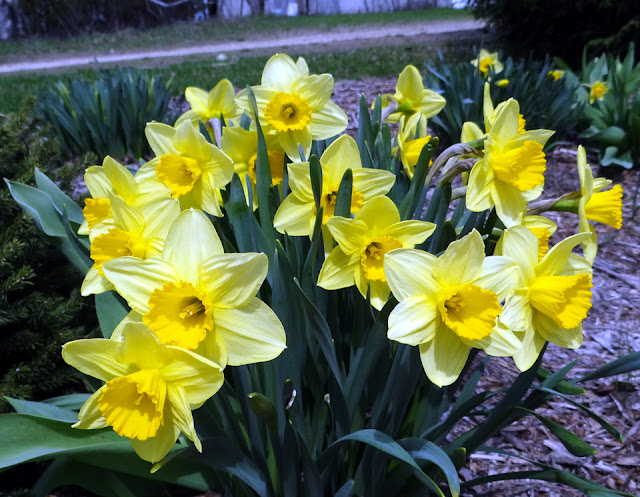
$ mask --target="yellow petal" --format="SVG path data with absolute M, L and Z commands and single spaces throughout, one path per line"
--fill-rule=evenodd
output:
M 438 300 L 438 308 L 443 324 L 452 330 L 461 338 L 467 340 L 479 340 L 489 335 L 496 324 L 496 319 L 502 309 L 495 293 L 472 284 L 468 284 L 460 286 L 447 287 L 442 290 Z
M 622 226 L 622 205 L 623 189 L 621 185 L 615 184 L 610 190 L 593 193 L 585 207 L 585 212 L 587 219 L 605 224 L 619 230 Z
M 459 376 L 466 362 L 471 348 L 463 342 L 456 334 L 445 326 L 440 326 L 437 330 L 434 339 L 428 342 L 420 345 L 420 355 L 422 364 L 427 376 L 431 382 L 440 387 L 452 384 Z
M 96 378 L 106 381 L 122 376 L 126 376 L 129 372 L 127 366 L 116 361 L 116 352 L 119 342 L 103 339 L 85 339 L 69 342 L 63 345 L 62 350 L 63 359 L 69 364 L 83 373 Z
M 389 339 L 414 346 L 431 341 L 435 335 L 439 321 L 436 301 L 427 298 L 425 295 L 417 294 L 408 297 L 397 305 L 391 313 L 389 317 L 389 326 L 387 335 Z
M 532 306 L 552 319 L 562 328 L 567 329 L 575 328 L 583 321 L 591 307 L 591 276 L 585 272 L 570 276 L 539 276 L 530 287 L 530 301 Z
M 193 441 L 196 448 L 201 453 L 202 449 L 201 443 L 196 433 L 192 412 L 187 399 L 184 389 L 177 385 L 172 385 L 168 392 L 172 417 L 174 423 L 189 439 Z
M 368 232 L 368 227 L 365 222 L 357 219 L 352 219 L 341 217 L 333 217 L 327 220 L 327 227 L 333 237 L 340 246 L 341 250 L 347 254 L 352 254 L 360 251 Z
M 442 255 L 438 258 L 436 263 L 433 268 L 432 273 L 433 278 L 445 285 L 455 285 L 467 282 L 473 281 L 481 276 L 482 270 L 482 264 L 485 257 L 484 248 L 484 244 L 480 235 L 476 230 L 474 230 L 464 237 L 450 244 Z
M 370 298 L 372 307 L 378 310 L 381 310 L 387 302 L 389 298 L 390 293 L 390 289 L 386 281 L 369 280 Z
M 168 415 L 166 415 L 164 424 L 159 429 L 155 437 L 144 440 L 131 439 L 131 443 L 136 454 L 142 459 L 149 462 L 154 463 L 161 461 L 170 451 L 177 439 L 180 432 L 179 428 L 176 426 Z
M 321 109 L 314 111 L 310 125 L 312 135 L 315 140 L 321 140 L 330 138 L 341 133 L 346 129 L 348 122 L 348 118 L 346 114 L 338 105 L 329 100 Z
M 411 248 L 424 242 L 435 230 L 435 224 L 427 222 L 414 220 L 407 220 L 391 225 L 384 230 L 383 234 L 396 239 L 402 242 L 404 248 Z
M 373 236 L 382 235 L 386 229 L 395 224 L 400 223 L 400 215 L 396 206 L 392 200 L 385 196 L 377 196 L 365 202 L 360 210 L 355 214 L 355 220 L 364 222 L 368 228 L 369 236 Z
M 228 365 L 239 365 L 267 361 L 277 357 L 286 346 L 286 338 L 284 329 L 280 321 L 272 310 L 268 306 L 255 297 L 244 307 L 233 309 L 214 308 L 214 315 L 215 331 L 223 337 L 228 350 Z
M 200 264 L 199 271 L 201 282 L 201 286 L 206 292 L 206 299 L 217 307 L 225 307 L 230 308 L 241 307 L 247 304 L 251 298 L 255 296 L 267 275 L 268 261 L 266 254 L 250 253 L 234 254 L 230 253 L 218 255 L 207 259 Z
M 100 389 L 93 393 L 82 406 L 78 414 L 78 421 L 71 427 L 81 429 L 98 429 L 107 427 L 108 425 L 101 412 L 98 406 L 98 400 L 102 394 L 102 389 Z
M 329 74 L 321 74 L 301 77 L 296 80 L 293 85 L 293 92 L 298 94 L 306 100 L 314 112 L 323 108 L 329 100 L 333 91 L 334 85 L 333 77 Z
M 349 287 L 355 285 L 355 272 L 358 268 L 360 259 L 359 252 L 348 256 L 340 247 L 335 247 L 325 260 L 320 271 L 317 284 L 323 289 L 332 290 Z
M 435 300 L 442 285 L 433 278 L 432 272 L 437 260 L 435 256 L 424 251 L 412 249 L 397 249 L 385 255 L 384 266 L 385 276 L 393 294 L 397 300 L 402 301 L 414 295 L 421 294 L 429 296 Z
M 171 358 L 161 370 L 163 377 L 170 385 L 178 385 L 184 390 L 187 402 L 193 408 L 200 405 L 220 389 L 224 381 L 224 375 L 219 365 L 195 353 L 181 348 L 167 347 Z
M 389 171 L 377 169 L 364 168 L 362 169 L 357 169 L 353 171 L 353 188 L 362 195 L 365 201 L 374 197 L 385 195 L 390 191 L 395 181 L 395 175 Z
M 488 166 L 486 160 L 482 159 L 474 165 L 469 175 L 466 197 L 466 205 L 468 209 L 474 212 L 480 212 L 492 208 L 492 199 L 491 195 L 494 178 L 493 172 Z
M 303 200 L 299 198 L 294 194 L 290 194 L 284 200 L 276 212 L 274 219 L 274 228 L 281 233 L 286 233 L 291 236 L 309 236 L 312 232 L 312 228 L 315 217 L 314 211 L 315 204 L 311 201 Z
M 300 76 L 300 72 L 294 61 L 287 54 L 276 54 L 267 61 L 263 70 L 261 81 L 262 86 L 275 89 L 282 92 L 290 92 L 294 81 Z
M 147 123 L 145 130 L 145 134 L 151 148 L 156 156 L 160 156 L 164 154 L 176 153 L 173 143 L 174 138 L 176 134 L 176 129 L 171 126 L 164 124 L 155 122 Z

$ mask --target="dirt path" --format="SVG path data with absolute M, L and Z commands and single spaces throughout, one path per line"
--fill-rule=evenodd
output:
M 150 59 L 166 59 L 197 55 L 222 54 L 227 55 L 245 51 L 258 51 L 297 48 L 349 42 L 375 41 L 380 45 L 386 44 L 382 39 L 389 38 L 397 45 L 398 38 L 406 38 L 407 43 L 414 41 L 416 36 L 435 36 L 455 32 L 473 31 L 483 27 L 483 22 L 472 20 L 444 20 L 412 23 L 353 27 L 339 27 L 330 31 L 288 33 L 282 36 L 272 36 L 244 41 L 232 41 L 219 43 L 120 53 L 89 53 L 79 56 L 57 57 L 48 57 L 35 60 L 27 60 L 0 65 L 0 74 L 50 70 L 84 66 L 96 63 L 109 64 Z

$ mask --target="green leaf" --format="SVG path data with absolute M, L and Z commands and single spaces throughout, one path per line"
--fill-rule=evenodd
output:
M 323 187 L 322 169 L 320 163 L 318 159 L 315 155 L 312 155 L 309 160 L 310 176 L 312 190 L 317 212 L 321 206 L 321 199 Z
M 71 394 L 59 396 L 44 400 L 43 402 L 48 404 L 70 410 L 78 411 L 90 396 L 90 394 L 86 394 Z
M 27 213 L 31 215 L 38 226 L 46 235 L 57 237 L 66 237 L 65 230 L 61 220 L 61 216 L 57 212 L 53 204 L 51 197 L 46 193 L 33 187 L 5 179 L 5 180 L 14 199 Z
M 414 173 L 409 190 L 405 198 L 402 202 L 399 209 L 402 220 L 407 220 L 412 218 L 420 201 L 424 199 L 422 194 L 424 189 L 430 161 L 438 145 L 439 141 L 437 137 L 430 139 L 428 143 L 423 147 L 415 167 Z
M 203 453 L 198 455 L 198 459 L 201 459 L 214 469 L 226 471 L 234 475 L 248 485 L 261 497 L 268 497 L 268 486 L 264 476 L 256 466 L 236 445 L 232 444 L 229 440 L 221 438 L 213 438 L 211 439 L 203 440 Z
M 399 440 L 399 444 L 415 459 L 428 461 L 439 467 L 444 473 L 448 483 L 451 493 L 453 497 L 458 497 L 460 490 L 460 483 L 456 467 L 446 453 L 441 448 L 429 441 L 418 438 L 408 438 Z
M 71 428 L 70 424 L 21 414 L 2 414 L 0 418 L 0 439 L 2 443 L 0 447 L 0 469 L 7 468 L 24 462 L 52 458 L 61 455 L 84 454 L 89 457 L 91 453 L 97 450 L 105 450 L 120 454 L 132 453 L 133 449 L 128 439 L 118 436 L 112 429 L 100 430 L 82 430 Z
M 337 194 L 334 212 L 334 216 L 340 216 L 350 218 L 351 216 L 351 207 L 353 184 L 353 174 L 350 168 L 345 171 L 341 180 Z
M 277 419 L 276 408 L 273 402 L 262 394 L 257 392 L 253 392 L 248 395 L 248 403 L 250 408 L 268 427 L 270 431 L 277 431 L 278 426 Z
M 640 350 L 629 354 L 613 361 L 601 367 L 577 380 L 579 382 L 583 382 L 632 372 L 640 369 Z
M 351 495 L 353 487 L 354 487 L 354 482 L 353 480 L 349 480 L 343 485 L 342 485 L 334 497 L 348 497 Z
M 84 220 L 84 216 L 82 208 L 68 196 L 58 188 L 58 186 L 36 167 L 35 170 L 35 179 L 38 189 L 48 194 L 50 197 L 54 206 L 61 216 L 66 210 L 69 220 L 77 224 L 82 224 Z
M 78 413 L 68 409 L 45 403 L 16 399 L 9 397 L 5 397 L 18 414 L 24 414 L 47 419 L 63 422 L 68 424 L 72 424 L 78 421 Z
M 96 311 L 101 330 L 104 338 L 109 338 L 120 322 L 125 318 L 129 311 L 128 307 L 121 297 L 113 291 L 110 291 L 95 295 L 95 301 Z
M 570 453 L 578 457 L 585 457 L 593 455 L 597 452 L 592 446 L 580 438 L 557 423 L 531 410 L 520 407 L 515 407 L 516 410 L 522 411 L 534 416 L 546 426 L 558 439 Z
M 321 468 L 327 464 L 335 451 L 338 445 L 347 441 L 358 441 L 371 446 L 382 452 L 387 454 L 407 464 L 419 481 L 425 485 L 438 495 L 444 497 L 443 492 L 430 477 L 425 474 L 417 463 L 411 456 L 400 444 L 384 433 L 380 431 L 372 429 L 365 429 L 350 434 L 341 438 L 332 444 L 323 452 L 318 460 L 318 466 Z

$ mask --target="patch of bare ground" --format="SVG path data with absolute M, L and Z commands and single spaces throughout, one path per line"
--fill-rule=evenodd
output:
M 587 393 L 572 397 L 613 424 L 624 436 L 624 443 L 619 442 L 578 408 L 561 398 L 548 402 L 539 413 L 561 424 L 585 440 L 597 450 L 597 455 L 581 458 L 571 455 L 546 427 L 532 417 L 526 417 L 508 427 L 486 444 L 566 470 L 614 490 L 638 494 L 640 485 L 640 375 L 636 373 L 584 383 Z M 631 352 L 640 350 L 640 218 L 632 219 L 632 200 L 638 177 L 638 171 L 614 171 L 598 167 L 596 157 L 588 157 L 596 175 L 614 174 L 614 183 L 622 183 L 625 193 L 623 204 L 623 227 L 620 231 L 603 225 L 597 225 L 599 249 L 593 272 L 593 306 L 584 324 L 584 344 L 579 350 L 567 350 L 550 343 L 543 361 L 543 367 L 556 372 L 574 359 L 579 361 L 569 374 L 568 379 L 576 379 L 605 364 Z M 396 78 L 370 78 L 360 81 L 337 81 L 333 99 L 349 116 L 348 134 L 355 135 L 358 121 L 360 95 L 364 93 L 370 103 L 378 93 L 394 93 Z M 514 480 L 487 484 L 468 490 L 465 495 L 476 496 L 574 497 L 584 494 L 563 485 L 530 480 Z M 549 197 L 579 189 L 576 161 L 576 146 L 557 148 L 548 156 L 545 195 Z M 495 454 L 475 453 L 461 472 L 462 481 L 468 481 L 478 477 L 508 472 L 539 469 L 526 461 Z M 519 373 L 512 360 L 497 358 L 490 361 L 478 390 L 496 390 L 510 384 Z M 558 241 L 577 232 L 578 216 L 568 213 L 548 213 L 558 225 L 558 230 L 551 242 Z M 456 435 L 472 428 L 479 420 L 465 417 L 456 428 Z

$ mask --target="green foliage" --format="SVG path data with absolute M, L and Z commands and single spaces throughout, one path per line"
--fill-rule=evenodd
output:
M 581 84 L 577 92 L 577 97 L 584 105 L 584 115 L 588 128 L 580 136 L 587 139 L 589 144 L 599 152 L 600 162 L 603 166 L 616 165 L 629 168 L 640 164 L 640 90 L 640 62 L 635 63 L 634 45 L 630 44 L 626 57 L 622 60 L 610 54 L 604 54 L 597 59 L 586 62 L 586 52 L 583 58 L 583 68 L 579 77 L 573 74 L 568 75 Z M 590 87 L 597 81 L 607 84 L 608 92 L 590 104 Z
M 51 123 L 65 153 L 79 155 L 91 152 L 101 157 L 108 155 L 121 158 L 128 154 L 137 159 L 150 152 L 144 134 L 145 124 L 152 121 L 171 122 L 174 116 L 167 115 L 171 95 L 168 84 L 164 83 L 161 77 L 130 68 L 103 70 L 98 81 L 75 80 L 59 81 L 39 98 L 38 111 L 44 120 Z
M 575 101 L 574 94 L 580 83 L 568 78 L 556 80 L 548 74 L 554 67 L 548 59 L 543 62 L 531 59 L 517 59 L 507 58 L 504 62 L 504 69 L 498 74 L 491 75 L 493 83 L 505 78 L 510 83 L 504 88 L 491 84 L 491 94 L 494 105 L 513 97 L 520 103 L 520 112 L 526 120 L 526 129 L 549 129 L 557 131 L 545 147 L 551 149 L 571 136 L 582 111 L 583 104 Z M 432 64 L 427 64 L 427 71 L 425 75 L 425 87 L 438 91 L 446 98 L 447 104 L 439 114 L 429 120 L 429 125 L 446 146 L 456 143 L 460 140 L 462 126 L 465 121 L 473 121 L 483 130 L 483 90 L 486 79 L 478 72 L 477 68 L 468 62 L 453 64 L 446 63 L 442 55 Z
M 604 49 L 615 49 L 620 54 L 624 53 L 627 44 L 637 38 L 638 28 L 640 21 L 640 3 L 635 0 L 582 0 L 578 2 L 574 0 L 468 0 L 474 15 L 487 21 L 491 31 L 512 55 L 526 56 L 533 54 L 540 58 L 548 54 L 561 57 L 572 65 L 578 63 L 584 46 L 588 44 L 595 54 Z M 577 25 L 581 29 L 572 29 Z
M 82 276 L 70 266 L 48 239 L 22 211 L 12 198 L 6 185 L 2 183 L 0 191 L 0 413 L 11 409 L 4 396 L 28 399 L 40 399 L 79 388 L 80 376 L 70 368 L 65 367 L 60 354 L 60 346 L 67 341 L 89 335 L 95 327 L 92 309 L 82 300 L 77 289 Z M 0 176 L 24 183 L 33 183 L 35 166 L 51 169 L 60 164 L 60 154 L 55 142 L 44 138 L 47 128 L 41 129 L 43 123 L 30 117 L 28 107 L 24 112 L 3 117 L 0 122 Z M 68 182 L 73 169 L 57 169 L 54 177 Z

